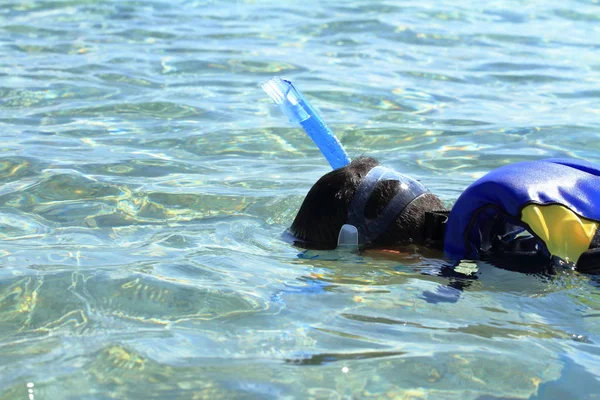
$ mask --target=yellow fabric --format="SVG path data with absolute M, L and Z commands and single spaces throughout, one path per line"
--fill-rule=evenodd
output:
M 576 263 L 581 254 L 587 250 L 595 234 L 599 223 L 580 217 L 572 211 L 564 206 L 555 204 L 551 205 L 541 206 L 532 204 L 525 207 L 522 211 L 522 221 L 528 224 L 531 229 L 540 239 L 544 241 L 551 254 L 560 257 L 566 261 Z

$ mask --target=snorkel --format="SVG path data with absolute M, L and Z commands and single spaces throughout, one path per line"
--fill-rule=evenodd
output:
M 291 123 L 300 125 L 317 146 L 329 163 L 333 169 L 341 168 L 349 164 L 351 160 L 335 135 L 327 126 L 319 114 L 291 83 L 278 77 L 274 77 L 260 85 L 267 94 L 279 107 L 283 113 L 287 116 Z
M 375 240 L 379 235 L 386 231 L 389 226 L 410 202 L 427 191 L 422 184 L 393 170 L 379 166 L 372 169 L 361 182 L 348 209 L 347 223 L 342 226 L 338 235 L 337 248 L 352 251 Z M 318 147 L 333 169 L 337 169 L 347 166 L 351 161 L 340 142 L 334 134 L 327 126 L 319 114 L 291 83 L 278 77 L 275 77 L 261 84 L 263 89 L 293 124 L 299 124 Z M 399 182 L 399 191 L 378 217 L 371 219 L 366 218 L 364 210 L 368 200 L 378 183 L 386 180 L 394 180 Z
M 335 135 L 327 126 L 319 114 L 293 85 L 291 82 L 278 77 L 274 77 L 260 84 L 262 88 L 288 118 L 291 123 L 300 125 L 317 146 L 333 169 L 343 168 L 352 161 Z M 345 223 L 338 234 L 338 248 L 344 248 L 350 250 L 357 249 L 359 244 L 357 227 Z

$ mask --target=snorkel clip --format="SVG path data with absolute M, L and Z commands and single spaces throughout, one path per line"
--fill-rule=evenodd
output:
M 336 250 L 344 250 L 352 252 L 358 250 L 359 246 L 359 234 L 358 230 L 354 225 L 348 224 L 344 224 L 341 228 L 338 235 L 337 247 Z

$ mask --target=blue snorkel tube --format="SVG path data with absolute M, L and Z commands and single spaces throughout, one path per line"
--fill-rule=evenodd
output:
M 341 168 L 349 164 L 351 161 L 338 139 L 327 126 L 316 110 L 304 98 L 291 82 L 282 79 L 278 77 L 275 77 L 261 84 L 262 88 L 277 105 L 293 124 L 299 124 L 318 147 L 333 169 Z
M 325 123 L 318 113 L 293 85 L 290 81 L 275 77 L 260 84 L 263 89 L 293 124 L 299 124 L 318 147 L 333 169 L 341 168 L 349 164 L 351 160 L 338 139 Z M 358 248 L 358 231 L 355 226 L 347 224 L 342 226 L 338 236 L 338 248 L 343 248 L 349 250 L 354 250 Z

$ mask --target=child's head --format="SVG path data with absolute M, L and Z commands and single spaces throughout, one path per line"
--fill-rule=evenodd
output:
M 372 169 L 380 164 L 373 158 L 360 157 L 345 167 L 333 171 L 320 178 L 313 186 L 307 195 L 291 227 L 291 231 L 299 240 L 301 245 L 312 248 L 333 249 L 337 246 L 338 234 L 343 224 L 354 223 L 349 220 L 349 209 L 357 205 L 355 198 L 360 186 L 362 191 L 366 185 L 360 185 Z M 374 237 L 370 237 L 367 244 L 375 247 L 412 243 L 423 244 L 425 239 L 425 212 L 445 210 L 440 198 L 429 192 L 419 193 L 417 190 L 414 200 L 409 196 L 407 205 L 399 203 L 398 214 L 390 218 L 389 225 L 385 224 L 383 231 Z M 377 182 L 363 209 L 353 213 L 360 219 L 373 221 L 389 211 L 388 206 L 393 199 L 395 204 L 401 196 L 401 190 L 407 191 L 407 184 L 423 187 L 405 176 L 405 181 L 383 179 Z

